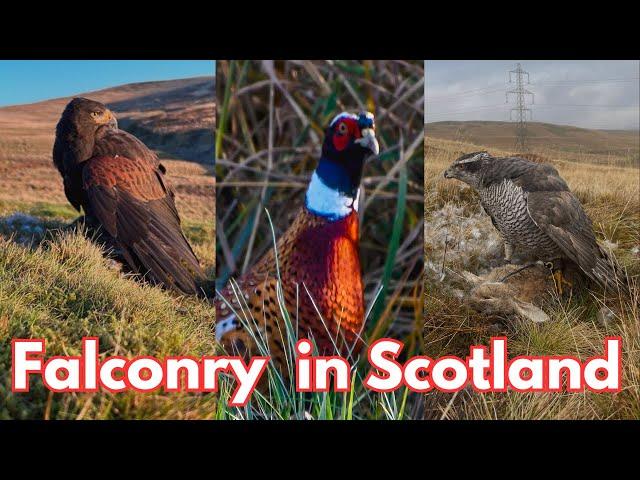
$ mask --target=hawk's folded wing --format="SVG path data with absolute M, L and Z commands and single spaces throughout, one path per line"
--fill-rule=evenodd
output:
M 163 173 L 158 166 L 144 160 L 135 160 L 121 156 L 96 156 L 89 160 L 83 170 L 83 185 L 86 195 L 88 213 L 96 218 L 111 237 L 132 270 L 142 275 L 150 282 L 175 288 L 185 293 L 194 294 L 198 291 L 197 282 L 205 276 L 193 251 L 182 232 L 172 193 L 163 179 Z
M 573 262 L 577 264 L 584 273 L 593 280 L 603 286 L 615 286 L 618 281 L 615 264 L 598 244 L 594 235 L 591 221 L 584 211 L 578 199 L 569 191 L 537 191 L 528 193 L 527 199 L 528 211 L 536 225 L 550 237 Z

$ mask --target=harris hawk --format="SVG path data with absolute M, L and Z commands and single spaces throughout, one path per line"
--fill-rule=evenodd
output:
M 152 284 L 187 294 L 201 293 L 199 285 L 205 275 L 193 251 L 181 229 L 180 220 L 174 201 L 175 193 L 165 176 L 166 170 L 155 154 L 133 135 L 119 129 L 114 115 L 104 104 L 85 98 L 74 98 L 66 106 L 57 125 L 52 159 L 63 179 L 65 195 L 75 209 L 84 211 L 84 221 L 88 228 L 96 231 L 102 241 L 112 250 L 128 271 L 139 275 Z

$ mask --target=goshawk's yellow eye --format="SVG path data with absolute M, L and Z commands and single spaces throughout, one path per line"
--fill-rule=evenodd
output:
M 101 116 L 102 114 L 102 112 L 100 111 L 94 111 L 90 113 L 93 118 L 97 118 Z

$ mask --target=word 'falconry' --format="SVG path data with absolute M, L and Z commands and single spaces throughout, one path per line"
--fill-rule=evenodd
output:
M 75 209 L 85 211 L 85 225 L 98 231 L 101 239 L 123 262 L 130 271 L 141 275 L 151 283 L 189 294 L 199 293 L 198 282 L 204 278 L 204 274 L 192 249 L 182 232 L 174 200 L 174 192 L 165 176 L 166 170 L 153 152 L 134 136 L 118 128 L 115 115 L 101 103 L 84 98 L 74 98 L 66 107 L 57 126 L 52 159 L 63 178 L 66 197 Z
M 621 279 L 614 263 L 596 241 L 591 221 L 579 201 L 553 166 L 534 162 L 518 157 L 495 158 L 486 152 L 474 152 L 458 158 L 444 173 L 445 178 L 454 178 L 469 184 L 479 195 L 482 206 L 505 241 L 505 259 L 510 262 L 515 247 L 537 259 L 551 264 L 559 291 L 562 292 L 562 284 L 567 283 L 562 276 L 562 268 L 568 262 L 573 262 L 589 278 L 604 288 L 620 285 Z

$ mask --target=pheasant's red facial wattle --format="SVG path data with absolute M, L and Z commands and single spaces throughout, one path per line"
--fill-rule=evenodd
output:
M 349 144 L 352 139 L 356 139 L 360 137 L 360 133 L 356 119 L 349 118 L 345 118 L 338 121 L 338 122 L 334 127 L 332 141 L 333 141 L 333 145 L 337 151 L 343 151 Z

